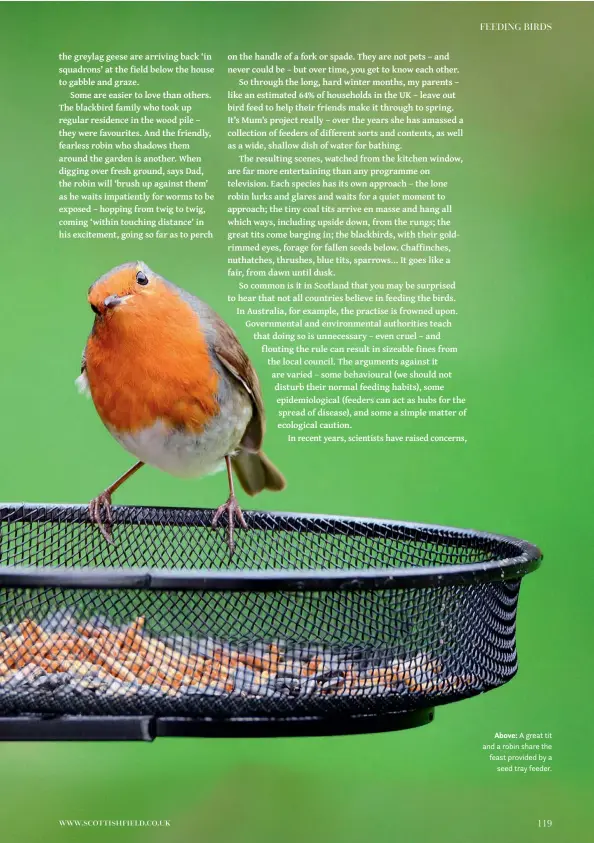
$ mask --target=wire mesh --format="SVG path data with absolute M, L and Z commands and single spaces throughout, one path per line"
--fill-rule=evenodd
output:
M 114 545 L 106 543 L 81 506 L 0 505 L 0 716 L 28 713 L 51 714 L 277 718 L 389 713 L 431 707 L 486 691 L 507 682 L 517 671 L 515 632 L 520 578 L 538 564 L 540 551 L 525 542 L 492 534 L 394 522 L 271 513 L 246 513 L 248 530 L 237 530 L 235 551 L 231 559 L 223 530 L 210 528 L 211 510 L 120 507 L 114 508 Z M 146 577 L 132 581 L 125 576 L 135 572 Z

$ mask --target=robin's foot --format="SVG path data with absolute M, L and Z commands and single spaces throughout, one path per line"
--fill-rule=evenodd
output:
M 214 514 L 212 521 L 212 527 L 216 527 L 221 516 L 226 512 L 228 517 L 227 540 L 232 554 L 235 546 L 233 537 L 235 516 L 242 527 L 247 528 L 247 524 L 244 517 L 241 509 L 234 494 L 231 494 L 227 502 L 219 507 Z
M 113 543 L 112 526 L 111 492 L 105 491 L 90 502 L 88 508 L 91 521 L 97 525 L 101 533 L 108 543 Z

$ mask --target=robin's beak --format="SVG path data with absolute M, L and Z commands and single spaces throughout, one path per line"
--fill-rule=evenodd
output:
M 103 304 L 106 309 L 111 309 L 115 308 L 123 303 L 131 297 L 129 295 L 123 296 L 114 295 L 110 295 L 104 300 Z

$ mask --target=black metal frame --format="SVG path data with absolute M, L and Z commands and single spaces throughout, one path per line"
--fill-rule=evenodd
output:
M 46 717 L 35 715 L 0 717 L 0 741 L 127 741 L 134 740 L 150 742 L 159 737 L 251 737 L 311 737 L 353 735 L 405 730 L 432 723 L 434 716 L 434 708 L 424 708 L 416 711 L 343 717 L 261 718 L 228 718 L 224 719 L 206 718 L 111 716 L 68 716 Z
M 259 592 L 288 591 L 346 591 L 364 589 L 401 589 L 470 584 L 516 579 L 535 570 L 541 564 L 542 554 L 538 547 L 518 538 L 480 531 L 455 528 L 456 537 L 478 538 L 508 543 L 518 554 L 505 560 L 421 568 L 391 568 L 359 570 L 279 570 L 230 569 L 174 570 L 141 568 L 127 569 L 94 569 L 36 568 L 24 566 L 0 566 L 0 587 L 53 587 L 66 588 L 180 590 Z M 453 529 L 444 526 L 373 519 L 277 512 L 245 511 L 244 515 L 249 529 L 266 529 L 265 517 L 283 518 L 283 530 L 302 529 L 305 524 L 311 533 L 318 529 L 329 533 L 328 524 L 336 523 L 337 528 L 345 522 L 408 530 L 412 539 L 418 532 L 425 542 L 430 539 L 428 531 L 434 532 L 436 541 L 444 542 Z M 168 507 L 150 508 L 151 516 L 143 515 L 144 509 L 117 505 L 113 510 L 114 523 L 159 523 L 158 517 L 175 512 L 176 524 L 192 526 L 196 521 L 196 513 L 211 511 Z M 21 509 L 31 521 L 68 521 L 64 516 L 70 514 L 78 521 L 87 508 L 73 504 L 0 504 L 0 521 L 17 508 Z M 59 510 L 60 516 L 52 517 L 52 506 Z M 44 513 L 39 515 L 39 509 L 45 507 Z
M 459 594 L 463 610 L 454 633 L 467 641 L 466 668 L 450 667 L 454 679 L 466 674 L 465 684 L 427 695 L 411 692 L 410 697 L 329 695 L 259 698 L 237 694 L 200 700 L 200 707 L 160 703 L 151 710 L 145 700 L 133 705 L 96 708 L 88 700 L 55 704 L 46 698 L 24 698 L 5 706 L 0 721 L 0 740 L 152 740 L 161 736 L 240 737 L 275 737 L 355 734 L 414 728 L 432 722 L 435 707 L 484 692 L 509 680 L 516 672 L 515 615 L 520 579 L 540 566 L 542 555 L 537 546 L 516 538 L 492 533 L 411 522 L 336 516 L 254 511 L 244 512 L 249 530 L 239 539 L 238 565 L 218 555 L 218 567 L 147 567 L 143 551 L 135 558 L 136 566 L 122 567 L 117 545 L 107 545 L 91 525 L 86 505 L 0 503 L 0 527 L 14 523 L 82 525 L 83 533 L 104 562 L 102 567 L 61 563 L 61 542 L 50 545 L 49 563 L 39 564 L 0 564 L 0 588 L 28 596 L 47 591 L 43 599 L 59 602 L 61 590 L 118 590 L 128 612 L 137 604 L 136 615 L 142 614 L 143 591 L 153 591 L 152 601 L 164 605 L 178 599 L 175 592 L 204 592 L 198 598 L 187 595 L 188 601 L 219 601 L 227 607 L 253 593 L 272 605 L 287 592 L 326 592 L 324 599 L 347 607 L 365 601 L 373 613 L 375 599 L 391 601 L 391 595 L 367 595 L 375 591 L 392 591 L 405 607 L 410 589 L 412 603 L 402 612 L 413 611 L 419 601 L 434 607 L 440 593 Z M 318 534 L 317 542 L 331 536 L 331 563 L 335 536 L 339 550 L 351 539 L 385 540 L 381 554 L 367 567 L 324 567 L 316 555 L 317 543 L 288 564 L 282 558 L 278 567 L 258 567 L 258 554 L 252 557 L 249 549 L 274 535 L 275 530 L 291 534 Z M 206 528 L 207 554 L 212 552 L 210 526 L 213 510 L 191 508 L 114 506 L 113 525 Z M 429 561 L 405 566 L 390 542 L 429 545 Z M 474 676 L 475 646 L 482 655 L 479 674 Z M 493 668 L 490 647 L 495 647 L 500 661 Z M 462 550 L 470 560 L 451 565 L 450 560 L 459 558 Z M 269 531 L 269 536 L 251 537 L 249 531 Z M 6 546 L 11 557 L 13 545 L 8 531 Z M 487 616 L 481 615 L 483 605 L 487 606 Z M 490 635 L 482 648 L 484 632 Z M 379 659 L 387 656 L 380 646 Z

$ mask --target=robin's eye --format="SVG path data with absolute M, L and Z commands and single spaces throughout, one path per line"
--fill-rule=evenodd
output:
M 149 282 L 149 280 L 142 270 L 136 273 L 136 280 L 139 285 L 146 286 Z
M 94 305 L 91 305 L 91 308 L 93 312 L 97 315 L 101 314 L 100 313 L 99 309 Z

